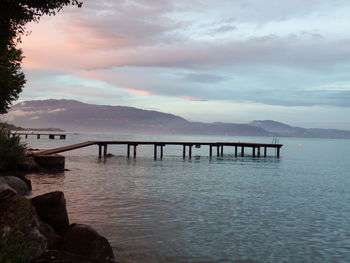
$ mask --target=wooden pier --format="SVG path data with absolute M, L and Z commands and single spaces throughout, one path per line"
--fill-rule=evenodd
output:
M 107 156 L 108 152 L 108 145 L 127 145 L 127 150 L 126 154 L 129 159 L 132 151 L 133 158 L 136 158 L 137 152 L 137 147 L 141 145 L 150 145 L 154 147 L 153 153 L 154 159 L 163 159 L 165 146 L 182 146 L 182 156 L 185 160 L 187 156 L 190 160 L 192 157 L 192 151 L 193 147 L 200 148 L 203 146 L 207 146 L 209 150 L 209 157 L 213 157 L 213 149 L 216 150 L 216 156 L 224 156 L 224 149 L 233 149 L 233 153 L 235 157 L 242 157 L 246 156 L 246 148 L 251 149 L 252 157 L 267 157 L 267 151 L 269 148 L 275 150 L 275 155 L 278 159 L 280 156 L 280 150 L 283 145 L 275 142 L 270 144 L 262 143 L 233 142 L 172 142 L 168 141 L 164 142 L 154 141 L 89 141 L 81 143 L 48 150 L 41 151 L 35 154 L 54 154 L 81 148 L 93 145 L 98 145 L 98 157 Z
M 51 139 L 55 139 L 56 137 L 60 139 L 66 139 L 66 134 L 50 133 L 40 133 L 22 132 L 13 132 L 12 135 L 13 136 L 17 135 L 22 136 L 24 136 L 27 140 L 28 136 L 36 136 L 38 140 L 39 138 L 40 140 L 41 136 L 48 136 L 50 140 Z

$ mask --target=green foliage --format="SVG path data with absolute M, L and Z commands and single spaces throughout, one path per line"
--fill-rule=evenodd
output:
M 25 25 L 30 22 L 38 22 L 43 15 L 54 15 L 61 10 L 64 6 L 71 5 L 75 5 L 81 7 L 82 3 L 77 0 L 0 0 L 0 85 L 0 114 L 6 113 L 12 102 L 18 99 L 18 95 L 22 90 L 26 82 L 25 77 L 20 65 L 23 58 L 22 50 L 16 47 L 21 40 L 21 36 L 26 33 Z
M 14 235 L 9 238 L 9 239 L 6 244 L 0 248 L 0 262 L 9 263 L 28 263 L 28 259 L 30 255 L 26 255 L 22 252 L 26 251 L 28 246 L 23 238 L 19 236 L 15 235 Z
M 19 136 L 10 136 L 9 130 L 5 128 L 1 123 L 0 126 L 0 171 L 11 170 L 18 169 L 21 164 L 24 160 L 26 155 L 26 148 L 25 144 L 21 142 Z
M 22 51 L 13 47 L 9 48 L 9 50 L 6 50 L 0 60 L 0 114 L 6 113 L 7 110 L 12 101 L 17 100 L 19 94 L 22 90 L 26 81 L 25 80 L 25 76 L 21 70 L 20 63 L 22 59 Z

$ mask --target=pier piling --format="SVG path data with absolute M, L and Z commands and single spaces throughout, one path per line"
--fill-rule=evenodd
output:
M 154 144 L 154 158 L 156 161 L 157 157 L 157 146 L 158 145 Z
M 107 144 L 104 144 L 104 148 L 103 153 L 104 156 L 107 156 Z

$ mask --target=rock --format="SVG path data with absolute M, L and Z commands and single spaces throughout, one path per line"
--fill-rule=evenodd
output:
M 49 225 L 43 222 L 41 222 L 39 226 L 39 231 L 46 237 L 47 243 L 47 247 L 51 246 L 59 237 L 55 232 L 53 228 Z
M 64 234 L 69 227 L 69 221 L 67 212 L 66 207 L 66 203 L 63 192 L 58 191 L 54 192 L 47 193 L 33 198 L 32 197 L 31 202 L 35 208 L 39 216 L 42 221 L 48 224 L 60 235 Z
M 27 157 L 21 165 L 21 170 L 24 171 L 28 172 L 29 171 L 37 171 L 41 169 L 39 165 L 35 162 L 34 157 Z
M 4 179 L 8 186 L 9 186 L 17 192 L 17 194 L 22 195 L 22 196 L 27 194 L 29 190 L 27 184 L 21 179 L 17 177 L 13 176 L 3 176 L 2 178 Z
M 17 193 L 14 189 L 9 186 L 1 176 L 0 179 L 0 203 L 1 201 L 16 195 Z
M 24 174 L 20 172 L 18 173 L 9 174 L 9 175 L 14 176 L 22 180 L 27 186 L 29 191 L 33 190 L 32 189 L 32 185 L 30 180 L 26 178 Z
M 31 180 L 27 179 L 25 176 L 21 175 L 20 176 L 16 176 L 25 182 L 27 186 L 29 191 L 33 190 L 32 189 L 32 187 Z
M 29 262 L 40 255 L 47 249 L 48 241 L 47 236 L 55 234 L 47 228 L 45 232 L 42 232 L 41 223 L 30 201 L 23 197 L 17 195 L 1 200 L 0 203 L 0 258 L 0 262 Z
M 65 157 L 61 155 L 55 154 L 53 155 L 34 155 L 34 161 L 41 167 L 50 170 L 64 171 L 65 163 Z
M 93 260 L 73 254 L 68 252 L 62 251 L 53 250 L 49 250 L 45 252 L 40 256 L 40 257 L 32 262 L 33 263 L 111 263 L 116 262 L 113 260 Z
M 80 224 L 72 224 L 66 233 L 60 238 L 59 237 L 49 249 L 65 251 L 74 254 L 82 256 L 92 260 L 97 260 L 102 261 L 114 259 L 113 251 L 107 239 L 99 234 L 92 228 L 86 225 Z

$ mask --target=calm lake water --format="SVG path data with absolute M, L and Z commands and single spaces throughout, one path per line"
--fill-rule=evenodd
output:
M 349 158 L 350 140 L 305 139 L 297 138 L 279 138 L 283 145 L 280 159 L 275 158 L 272 149 L 268 158 L 234 157 L 234 149 L 225 148 L 224 156 L 209 158 L 207 146 L 195 150 L 192 160 L 182 159 L 182 146 L 166 146 L 164 160 L 153 160 L 153 146 L 138 146 L 138 158 L 126 159 L 126 146 L 112 146 L 107 150 L 116 156 L 104 159 L 98 159 L 98 147 L 94 146 L 65 153 L 67 171 L 61 174 L 30 174 L 33 184 L 32 196 L 55 190 L 64 190 L 71 222 L 89 224 L 109 240 L 120 262 L 316 262 L 350 262 L 350 162 Z M 67 140 L 32 139 L 22 139 L 35 148 L 52 148 L 90 140 L 125 140 L 129 139 L 144 140 L 262 142 L 271 143 L 272 138 L 155 136 L 139 136 L 88 134 L 68 134 Z

